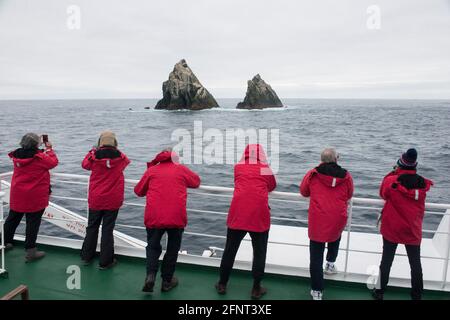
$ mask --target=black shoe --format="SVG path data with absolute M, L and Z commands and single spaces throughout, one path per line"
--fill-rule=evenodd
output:
M 82 258 L 81 262 L 83 266 L 89 266 L 92 262 L 92 260 L 83 260 Z
M 167 292 L 174 288 L 178 285 L 178 280 L 174 275 L 171 280 L 172 281 L 167 281 L 163 280 L 161 287 L 161 291 L 166 292 Z
M 251 294 L 251 298 L 254 299 L 260 299 L 261 297 L 267 293 L 267 289 L 261 286 L 255 286 L 257 287 L 253 287 Z
M 117 266 L 118 261 L 117 263 L 117 259 L 114 258 L 112 262 L 109 264 L 104 266 L 100 265 L 99 264 L 99 269 L 101 270 L 105 270 L 113 268 L 116 264 Z
M 5 246 L 5 250 L 8 251 L 13 249 L 14 247 L 15 246 L 11 243 L 6 243 Z
M 91 264 L 94 259 L 93 258 L 87 259 L 86 259 L 82 257 L 81 258 L 81 263 L 83 266 L 87 266 Z
M 379 291 L 378 289 L 374 289 L 372 292 L 372 295 L 373 299 L 378 300 L 384 300 L 384 294 Z
M 153 290 L 155 282 L 155 275 L 153 274 L 148 274 L 145 280 L 144 286 L 142 290 L 144 292 L 153 292 Z
M 218 294 L 222 295 L 226 294 L 226 285 L 222 284 L 219 282 L 215 284 L 215 287 Z

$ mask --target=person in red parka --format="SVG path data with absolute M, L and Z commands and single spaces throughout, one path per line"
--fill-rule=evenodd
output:
M 225 249 L 222 258 L 220 268 L 220 279 L 216 285 L 216 289 L 219 294 L 226 294 L 226 288 L 239 246 L 245 235 L 249 233 L 252 240 L 253 252 L 253 261 L 252 272 L 254 281 L 251 295 L 253 299 L 258 299 L 268 291 L 260 285 L 264 274 L 268 237 L 270 226 L 270 208 L 268 202 L 268 194 L 276 188 L 276 180 L 267 162 L 265 153 L 262 146 L 258 144 L 248 144 L 240 161 L 234 166 L 234 184 L 235 186 L 233 196 L 228 214 L 227 223 L 228 228 Z
M 322 300 L 324 286 L 323 281 L 323 273 L 330 274 L 337 274 L 337 269 L 335 263 L 338 253 L 341 236 L 347 222 L 347 208 L 349 200 L 352 198 L 354 188 L 352 178 L 349 172 L 341 167 L 337 164 L 338 154 L 334 148 L 325 148 L 321 154 L 321 164 L 307 173 L 303 179 L 300 186 L 300 193 L 305 197 L 310 197 L 310 201 L 308 213 L 308 232 L 310 240 L 310 263 L 311 285 L 311 294 L 314 300 Z M 323 268 L 323 257 L 326 243 L 328 248 L 327 253 L 325 271 Z
M 81 258 L 86 266 L 90 264 L 95 256 L 100 225 L 102 225 L 101 243 L 99 264 L 99 268 L 103 270 L 113 267 L 117 262 L 114 256 L 114 240 L 113 233 L 115 224 L 119 210 L 123 203 L 124 197 L 124 176 L 123 172 L 130 162 L 126 155 L 117 149 L 118 144 L 115 134 L 110 131 L 104 131 L 100 136 L 97 146 L 89 151 L 82 162 L 82 168 L 91 171 L 89 182 L 88 203 L 89 208 L 88 225 L 86 229 L 86 236 L 84 240 L 81 252 Z
M 58 159 L 52 148 L 51 142 L 45 142 L 45 150 L 40 150 L 41 137 L 34 133 L 28 133 L 21 138 L 20 148 L 8 154 L 14 165 L 14 170 L 11 182 L 10 197 L 10 211 L 4 226 L 4 238 L 7 249 L 12 249 L 14 235 L 17 228 L 24 215 L 26 218 L 26 237 L 25 241 L 26 257 L 26 262 L 30 262 L 45 256 L 45 252 L 37 251 L 36 245 L 36 241 L 43 214 L 49 203 L 49 198 L 51 191 L 49 171 L 58 165 Z
M 425 209 L 426 194 L 430 189 L 433 184 L 433 182 L 417 174 L 417 149 L 409 149 L 400 157 L 394 170 L 387 175 L 383 180 L 380 187 L 380 195 L 385 201 L 381 216 L 381 226 L 380 231 L 383 237 L 383 252 L 380 267 L 380 271 L 379 280 L 376 288 L 373 292 L 373 297 L 378 300 L 382 300 L 389 280 L 390 271 L 398 244 L 404 244 L 406 249 L 411 269 L 411 282 L 412 286 L 411 295 L 412 299 L 417 300 L 421 300 L 423 289 L 423 277 L 420 256 L 420 246 L 422 238 L 422 226 Z
M 170 149 L 166 149 L 157 155 L 151 162 L 147 163 L 148 168 L 134 189 L 135 194 L 140 197 L 146 196 L 146 205 L 144 218 L 147 234 L 147 243 L 146 251 L 147 261 L 147 274 L 142 291 L 152 293 L 158 269 L 158 260 L 162 252 L 161 239 L 165 232 L 168 236 L 167 247 L 161 266 L 162 285 L 161 290 L 165 292 L 177 286 L 178 280 L 174 275 L 178 254 L 181 244 L 183 231 L 187 224 L 186 202 L 187 198 L 187 188 L 198 188 L 200 184 L 200 177 L 195 173 L 185 166 L 179 163 L 177 154 Z

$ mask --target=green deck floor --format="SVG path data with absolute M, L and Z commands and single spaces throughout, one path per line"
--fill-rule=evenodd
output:
M 24 263 L 24 249 L 19 245 L 13 250 L 6 253 L 6 261 L 8 273 L 8 278 L 0 278 L 0 297 L 21 284 L 25 284 L 29 287 L 31 299 L 129 299 L 140 300 L 163 299 L 200 299 L 204 300 L 221 299 L 249 299 L 252 281 L 250 272 L 240 271 L 233 271 L 228 288 L 228 292 L 224 297 L 215 293 L 214 284 L 218 278 L 218 270 L 214 268 L 182 264 L 177 265 L 176 274 L 180 282 L 179 286 L 170 292 L 164 293 L 160 292 L 160 278 L 156 284 L 154 294 L 146 294 L 141 291 L 145 274 L 145 259 L 118 256 L 119 264 L 114 268 L 106 271 L 98 270 L 96 263 L 86 266 L 81 266 L 78 251 L 62 248 L 47 246 L 39 246 L 47 252 L 47 256 L 42 260 L 31 263 Z M 264 285 L 269 290 L 264 299 L 280 299 L 309 300 L 309 279 L 304 278 L 267 274 L 264 280 Z M 365 285 L 332 281 L 326 281 L 325 299 L 372 299 Z M 66 285 L 67 280 L 70 275 L 65 272 L 69 265 L 80 265 L 81 275 L 81 289 L 69 290 Z M 409 299 L 409 290 L 402 288 L 391 288 L 384 298 L 389 299 Z M 450 293 L 443 292 L 427 291 L 423 298 L 428 299 L 450 299 Z

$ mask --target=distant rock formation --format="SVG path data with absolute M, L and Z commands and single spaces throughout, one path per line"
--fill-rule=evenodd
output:
M 243 102 L 238 103 L 236 108 L 241 109 L 259 109 L 270 108 L 283 107 L 282 103 L 273 89 L 263 80 L 259 74 L 258 74 L 252 78 L 254 79 L 248 81 L 248 86 L 245 98 Z
M 211 94 L 202 85 L 189 67 L 184 59 L 176 64 L 173 70 L 170 74 L 168 80 L 163 83 L 163 98 L 159 101 L 155 107 L 155 109 L 162 109 L 173 110 L 182 109 L 199 110 L 219 107 L 219 105 Z

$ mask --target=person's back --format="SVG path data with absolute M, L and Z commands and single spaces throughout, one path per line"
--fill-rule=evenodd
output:
M 118 262 L 114 257 L 114 228 L 117 217 L 124 200 L 124 176 L 123 172 L 130 162 L 126 155 L 121 152 L 117 149 L 118 145 L 117 139 L 115 133 L 111 131 L 103 131 L 99 138 L 97 146 L 88 152 L 82 162 L 82 168 L 91 171 L 89 182 L 88 202 L 89 208 L 88 225 L 86 229 L 86 236 L 82 246 L 81 255 L 84 264 L 87 265 L 92 262 L 96 254 L 98 235 L 101 226 L 101 235 L 99 267 L 104 270 L 112 267 Z
M 417 160 L 418 154 L 416 149 L 411 148 L 401 155 L 394 170 L 386 176 L 384 178 L 380 186 L 380 195 L 385 201 L 381 216 L 381 226 L 380 231 L 383 237 L 383 249 L 382 258 L 380 264 L 380 273 L 376 288 L 373 292 L 373 297 L 378 300 L 384 299 L 384 293 L 387 288 L 392 264 L 394 260 L 398 244 L 404 244 L 411 269 L 411 298 L 415 300 L 422 298 L 423 286 L 423 275 L 422 270 L 420 248 L 422 237 L 422 226 L 425 209 L 426 194 L 434 183 L 430 180 L 426 179 L 416 173 L 418 163 Z
M 14 165 L 14 169 L 11 184 L 10 207 L 14 210 L 20 212 L 35 212 L 43 209 L 48 206 L 50 190 L 50 170 L 57 166 L 58 162 L 58 158 L 51 148 L 44 151 L 37 149 L 28 149 L 20 148 L 8 154 L 12 160 Z
M 4 225 L 4 232 L 5 248 L 8 250 L 13 249 L 13 240 L 15 232 L 23 217 L 26 217 L 25 243 L 26 255 L 26 262 L 30 262 L 44 257 L 45 253 L 36 249 L 36 241 L 40 226 L 42 217 L 49 202 L 49 197 L 51 192 L 50 177 L 49 171 L 58 165 L 58 159 L 52 148 L 52 144 L 43 136 L 39 137 L 36 133 L 27 133 L 22 138 L 19 148 L 9 154 L 14 166 L 14 172 L 11 180 L 9 213 Z M 38 148 L 43 142 L 45 145 L 45 151 Z
M 103 146 L 99 148 L 91 150 L 86 156 L 82 163 L 83 168 L 91 171 L 88 198 L 89 207 L 94 210 L 115 210 L 122 206 L 124 198 L 124 176 L 123 172 L 130 162 L 126 155 L 113 146 Z
M 270 227 L 270 210 L 268 204 L 268 194 L 276 188 L 276 180 L 270 168 L 266 162 L 266 158 L 263 151 L 262 152 L 254 145 L 248 145 L 240 162 L 235 165 L 234 170 L 234 189 L 233 198 L 230 207 L 227 222 L 229 228 L 233 229 L 250 231 L 255 232 L 262 232 L 267 231 Z
M 241 242 L 248 232 L 252 240 L 253 254 L 252 274 L 254 280 L 251 294 L 252 298 L 258 299 L 268 291 L 261 284 L 264 274 L 269 230 L 270 228 L 270 210 L 268 202 L 268 194 L 276 188 L 276 180 L 266 160 L 266 156 L 262 146 L 258 144 L 251 144 L 246 147 L 241 160 L 234 168 L 234 183 L 235 187 L 227 219 L 227 238 L 220 268 L 220 278 L 216 285 L 216 289 L 219 294 L 225 294 L 227 285 L 237 252 Z
M 162 252 L 161 238 L 167 232 L 167 246 L 161 267 L 161 275 L 162 279 L 161 290 L 167 292 L 178 285 L 178 280 L 174 275 L 176 263 L 182 240 L 182 235 L 187 224 L 186 202 L 187 198 L 187 188 L 198 188 L 200 184 L 200 177 L 195 173 L 185 166 L 178 163 L 178 155 L 169 149 L 161 152 L 147 165 L 148 168 L 133 191 L 140 197 L 146 196 L 146 205 L 144 219 L 147 235 L 146 255 L 147 259 L 147 274 L 142 291 L 152 293 L 159 266 L 158 260 Z
M 310 198 L 310 204 L 308 214 L 309 222 L 308 227 L 308 231 L 310 239 L 320 242 L 332 242 L 339 238 L 342 231 L 345 227 L 347 220 L 347 205 L 353 194 L 353 183 L 352 178 L 349 172 L 341 167 L 336 163 L 321 163 L 319 166 L 309 171 L 303 180 L 300 189 L 302 195 Z
M 321 164 L 309 171 L 304 177 L 300 185 L 300 193 L 305 197 L 310 197 L 308 213 L 308 233 L 310 240 L 310 263 L 311 285 L 311 295 L 314 300 L 321 300 L 324 288 L 323 273 L 330 275 L 334 275 L 338 272 L 335 263 L 338 256 L 341 236 L 347 222 L 347 212 L 348 202 L 351 198 L 353 194 L 353 181 L 349 172 L 338 165 L 337 162 L 339 157 L 335 148 L 325 148 L 321 154 Z M 325 247 L 327 245 L 327 253 L 325 271 L 323 268 L 323 258 Z
M 200 184 L 200 177 L 186 167 L 176 161 L 172 161 L 172 156 L 176 157 L 171 151 L 164 151 L 155 158 L 156 165 L 148 162 L 148 168 L 140 182 L 135 186 L 135 193 L 139 196 L 147 196 L 146 202 L 145 225 L 149 228 L 184 228 L 187 223 L 186 205 L 187 195 L 187 188 L 197 188 Z
M 384 237 L 390 241 L 396 243 L 416 245 L 420 244 L 422 237 L 422 224 L 424 215 L 425 207 L 426 194 L 430 189 L 433 184 L 431 181 L 417 174 L 415 170 L 407 170 L 398 168 L 385 177 L 380 188 L 380 196 L 386 200 L 382 215 L 381 232 Z

